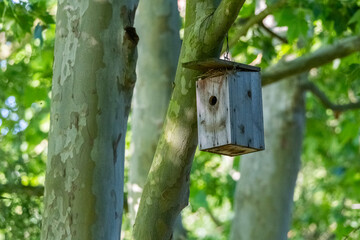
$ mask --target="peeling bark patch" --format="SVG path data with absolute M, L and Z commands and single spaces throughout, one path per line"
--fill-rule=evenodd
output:
M 188 93 L 188 89 L 186 87 L 186 81 L 185 77 L 182 77 L 181 80 L 181 92 L 184 96 L 185 95 Z
M 117 138 L 117 139 L 113 141 L 113 161 L 114 165 L 116 164 L 117 160 L 117 150 L 122 134 L 120 133 Z
M 80 117 L 79 113 L 75 112 L 73 112 L 70 114 L 71 124 L 70 128 L 72 128 L 73 124 L 78 131 L 79 128 L 79 115 Z
M 139 36 L 138 36 L 135 28 L 130 26 L 128 26 L 124 28 L 125 32 L 124 39 L 125 40 L 127 39 L 131 41 L 134 46 L 136 46 L 138 44 L 139 40 Z
M 75 36 L 78 38 L 80 35 L 78 28 L 79 26 L 79 19 L 73 19 L 71 22 L 71 29 Z
M 179 114 L 180 110 L 180 105 L 175 101 L 173 102 L 170 103 L 171 108 L 170 106 L 170 111 L 171 117 L 177 118 Z
M 122 86 L 120 76 L 116 76 L 117 84 L 117 88 L 119 93 L 123 92 L 122 91 Z
M 152 205 L 152 201 L 151 197 L 147 197 L 146 202 L 148 205 Z

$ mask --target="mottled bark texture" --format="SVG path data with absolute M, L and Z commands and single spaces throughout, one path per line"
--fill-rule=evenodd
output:
M 142 191 L 151 165 L 162 128 L 169 102 L 173 86 L 180 51 L 181 43 L 179 33 L 181 23 L 176 0 L 155 0 L 153 1 L 144 1 L 140 2 L 135 19 L 135 24 L 138 34 L 141 39 L 138 46 L 139 58 L 137 65 L 137 80 L 134 92 L 133 106 L 132 111 L 132 136 L 131 149 L 132 155 L 129 168 L 129 182 L 128 186 L 129 196 L 128 200 L 130 216 L 132 224 L 134 223 Z M 174 239 L 179 239 L 185 237 L 186 232 L 181 223 L 181 215 L 178 216 L 174 230 Z
M 132 25 L 137 4 L 137 1 L 81 1 L 59 0 L 58 5 L 54 69 L 52 93 L 51 120 L 45 190 L 45 208 L 43 216 L 42 239 L 108 239 L 118 240 L 120 236 L 123 202 L 123 186 L 124 152 L 126 126 L 135 79 L 136 49 L 138 38 Z
M 307 76 L 303 74 L 268 86 L 263 89 L 264 118 L 265 130 L 265 138 L 266 150 L 255 154 L 246 155 L 242 157 L 240 167 L 241 173 L 241 177 L 237 184 L 235 204 L 235 215 L 232 226 L 231 233 L 231 239 L 236 240 L 243 240 L 254 239 L 258 240 L 279 239 L 277 240 L 286 239 L 291 217 L 291 208 L 293 200 L 293 196 L 296 180 L 300 165 L 300 159 L 302 148 L 303 133 L 305 122 L 305 117 L 304 94 L 300 86 L 303 79 Z
M 134 223 L 141 195 L 154 155 L 163 124 L 170 99 L 173 83 L 175 76 L 181 45 L 179 33 L 180 27 L 180 18 L 177 6 L 177 2 L 173 0 L 140 1 L 135 20 L 135 24 L 138 34 L 141 39 L 138 46 L 139 57 L 136 70 L 137 72 L 137 79 L 134 94 L 132 113 L 132 136 L 131 149 L 132 155 L 129 168 L 129 182 L 128 186 L 129 196 L 128 201 L 131 220 Z
M 232 0 L 224 0 L 218 5 L 218 0 L 202 0 L 200 1 L 187 1 L 184 38 L 175 79 L 174 90 L 167 113 L 163 131 L 158 144 L 153 161 L 142 195 L 139 208 L 134 227 L 133 238 L 139 240 L 151 239 L 155 240 L 170 239 L 172 235 L 172 230 L 176 219 L 181 210 L 188 204 L 189 188 L 189 178 L 192 161 L 197 144 L 197 128 L 195 94 L 195 82 L 200 72 L 183 68 L 181 63 L 214 57 L 219 57 L 224 36 L 237 16 L 244 1 Z

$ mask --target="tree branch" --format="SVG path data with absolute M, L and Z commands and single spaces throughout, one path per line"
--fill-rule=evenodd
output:
M 221 227 L 223 226 L 223 223 L 213 214 L 212 210 L 208 207 L 204 207 L 204 208 L 209 215 L 212 220 L 215 224 L 216 226 Z
M 325 94 L 325 93 L 320 90 L 314 83 L 308 81 L 307 83 L 302 84 L 302 88 L 311 92 L 318 98 L 325 107 L 330 109 L 334 111 L 340 112 L 348 110 L 360 109 L 360 102 L 352 103 L 341 105 L 336 104 L 332 103 L 329 99 Z
M 309 54 L 295 59 L 291 61 L 285 62 L 280 62 L 272 66 L 267 68 L 262 74 L 262 85 L 264 86 L 280 80 L 286 77 L 298 74 L 323 65 L 332 61 L 335 59 L 345 57 L 355 52 L 360 51 L 360 36 L 353 36 L 344 39 L 332 45 L 327 46 L 319 49 Z
M 253 16 L 242 26 L 236 31 L 235 36 L 232 37 L 232 41 L 229 42 L 229 46 L 230 48 L 237 44 L 241 37 L 247 34 L 248 30 L 254 25 L 262 22 L 267 16 L 271 14 L 276 10 L 282 6 L 287 1 L 281 0 L 276 3 L 270 6 L 269 6 L 258 14 Z
M 36 196 L 38 197 L 43 196 L 44 191 L 44 187 L 42 186 L 25 186 L 21 184 L 2 184 L 4 185 L 0 185 L 0 194 L 4 193 L 8 193 L 12 194 L 12 193 L 28 195 L 29 196 Z
M 264 22 L 260 22 L 259 25 L 267 32 L 273 37 L 278 39 L 282 42 L 286 44 L 288 44 L 288 40 L 284 37 L 281 36 L 274 32 L 269 28 L 262 23 Z
M 218 45 L 216 43 L 221 43 L 225 35 L 237 17 L 239 12 L 245 1 L 246 0 L 222 0 L 217 8 L 214 13 L 210 24 L 206 31 L 205 42 L 210 46 Z

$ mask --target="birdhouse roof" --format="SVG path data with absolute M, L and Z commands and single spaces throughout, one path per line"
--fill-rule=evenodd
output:
M 258 67 L 248 65 L 234 62 L 215 58 L 211 58 L 209 59 L 202 60 L 187 62 L 182 64 L 184 68 L 187 68 L 204 72 L 206 72 L 210 70 L 231 70 L 244 71 L 259 72 L 261 69 Z

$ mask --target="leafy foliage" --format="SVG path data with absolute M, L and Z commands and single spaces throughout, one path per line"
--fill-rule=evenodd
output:
M 43 185 L 47 143 L 46 139 L 49 126 L 49 93 L 51 85 L 54 36 L 54 17 L 47 12 L 54 7 L 54 1 L 0 1 L 0 12 L 2 13 L 0 25 L 0 57 L 1 61 L 0 80 L 0 127 L 0 193 L 4 198 L 0 200 L 1 211 L 0 216 L 4 221 L 0 221 L 0 239 L 2 235 L 7 239 L 39 239 L 42 201 L 37 195 L 33 196 L 31 191 L 26 193 L 16 192 L 23 186 L 34 187 Z M 47 30 L 42 29 L 37 31 L 37 38 L 43 38 L 43 44 L 34 38 L 35 24 L 47 26 Z M 8 186 L 13 186 L 10 193 Z
M 360 226 L 358 207 L 360 200 L 358 186 L 360 180 L 359 167 L 360 143 L 359 145 L 360 128 L 358 111 L 351 111 L 342 113 L 324 109 L 312 95 L 307 96 L 307 132 L 304 141 L 304 150 L 303 155 L 304 165 L 299 177 L 295 198 L 294 226 L 292 233 L 295 239 L 315 239 L 335 237 L 337 239 L 341 239 L 346 236 L 353 230 Z M 342 60 L 337 67 L 335 64 L 319 69 L 313 78 L 328 95 L 332 99 L 337 99 L 336 102 L 341 103 L 350 102 L 347 95 L 350 93 L 358 97 L 360 88 L 358 77 L 353 75 L 353 70 L 358 71 L 355 65 L 359 58 L 359 53 Z M 358 239 L 360 235 L 359 231 L 353 231 L 350 239 Z

